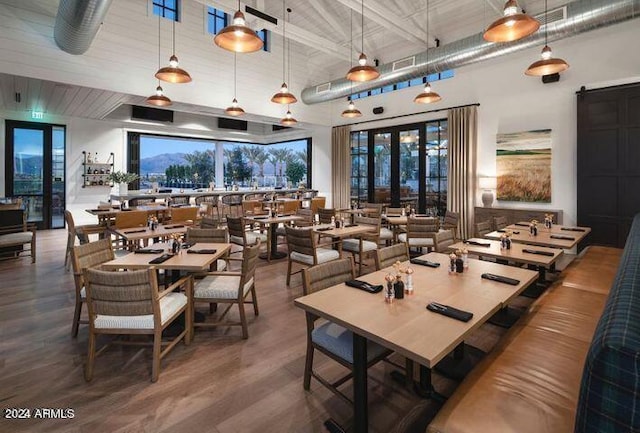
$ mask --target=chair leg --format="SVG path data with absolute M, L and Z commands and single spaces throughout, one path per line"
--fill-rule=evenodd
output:
M 307 347 L 305 363 L 304 378 L 303 383 L 303 387 L 306 391 L 310 389 L 311 376 L 313 363 L 314 349 L 312 345 L 310 340 L 308 339 L 307 343 Z
M 76 301 L 74 311 L 74 316 L 72 326 L 72 337 L 77 339 L 80 318 L 81 314 L 82 306 L 82 301 L 78 299 L 76 299 Z
M 242 300 L 238 303 L 239 309 L 240 320 L 242 328 L 242 338 L 244 339 L 248 339 L 248 330 L 246 314 L 244 307 L 244 299 L 240 299 Z
M 289 286 L 290 284 L 291 273 L 292 267 L 292 261 L 290 260 L 289 259 L 288 264 L 287 278 L 286 285 Z
M 255 285 L 253 285 L 251 289 L 252 302 L 254 311 L 254 315 L 257 316 L 259 315 L 258 303 L 255 289 Z
M 88 357 L 85 369 L 84 375 L 87 382 L 91 381 L 93 376 L 93 371 L 95 359 L 95 349 L 96 337 L 94 333 L 90 329 L 88 340 Z
M 156 382 L 159 376 L 160 365 L 161 345 L 161 330 L 157 330 L 154 332 L 153 349 L 152 370 L 152 374 L 151 381 Z
M 70 232 L 68 235 L 66 248 L 65 257 L 65 269 L 68 271 L 70 268 L 70 261 L 71 251 L 73 247 L 74 241 L 74 237 Z M 32 257 L 34 257 L 33 246 L 32 244 Z

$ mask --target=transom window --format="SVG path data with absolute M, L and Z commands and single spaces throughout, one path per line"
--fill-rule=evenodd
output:
M 207 29 L 210 34 L 217 34 L 221 30 L 228 25 L 229 15 L 223 11 L 212 7 L 208 7 L 207 20 Z
M 153 0 L 153 14 L 166 18 L 171 20 L 178 21 L 178 16 L 179 0 Z
M 369 96 L 373 96 L 409 87 L 425 85 L 427 81 L 431 83 L 437 81 L 451 78 L 455 75 L 453 70 L 449 70 L 438 73 L 430 74 L 430 75 L 410 80 L 404 81 L 391 85 L 376 88 L 351 95 L 351 100 L 361 99 Z

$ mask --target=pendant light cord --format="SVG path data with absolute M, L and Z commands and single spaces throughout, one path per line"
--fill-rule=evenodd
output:
M 361 3 L 361 53 L 364 53 L 364 0 L 362 0 Z
M 162 68 L 161 67 L 161 18 L 159 14 L 158 19 L 158 69 Z M 158 84 L 160 87 L 160 79 L 158 79 Z
M 172 53 L 175 57 L 175 18 L 172 22 Z
M 234 52 L 234 99 L 237 99 L 237 54 L 238 53 Z
M 429 41 L 430 37 L 429 32 L 429 0 L 426 0 L 426 53 L 427 74 L 427 78 L 429 74 L 428 72 L 429 64 Z M 428 77 L 427 80 L 428 82 Z
M 291 47 L 291 40 L 287 41 L 287 55 L 288 59 L 287 66 L 288 67 L 287 80 L 290 87 L 291 85 L 291 77 L 290 79 L 291 71 L 291 53 L 290 55 Z M 290 22 L 290 15 L 291 9 L 287 7 L 287 20 L 285 20 Z
M 350 68 L 353 68 L 353 9 L 350 9 Z M 350 94 L 348 99 L 351 103 L 352 100 L 353 90 L 353 82 L 354 81 L 350 80 Z
M 548 17 L 547 0 L 545 0 L 545 46 L 549 45 L 548 44 Z
M 286 60 L 285 56 L 286 52 L 286 29 L 285 8 L 285 0 L 283 0 L 282 5 L 283 28 L 283 82 L 286 83 L 286 76 L 285 74 L 286 68 L 285 64 Z

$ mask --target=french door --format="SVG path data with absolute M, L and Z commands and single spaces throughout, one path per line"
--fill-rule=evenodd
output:
M 35 223 L 38 229 L 64 228 L 65 190 L 65 140 L 66 134 L 64 126 L 47 124 L 6 120 L 5 126 L 5 196 L 22 198 L 27 214 L 28 222 Z

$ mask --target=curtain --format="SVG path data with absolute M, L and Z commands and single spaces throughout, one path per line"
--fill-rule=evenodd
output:
M 449 142 L 448 149 L 448 210 L 460 213 L 459 230 L 463 240 L 474 235 L 473 223 L 474 219 L 474 211 L 476 172 L 477 124 L 477 106 L 470 106 L 461 108 L 449 109 L 448 114 Z
M 350 126 L 341 126 L 332 128 L 332 188 L 332 206 L 335 208 L 348 208 L 350 203 L 350 173 L 351 169 L 350 148 Z

